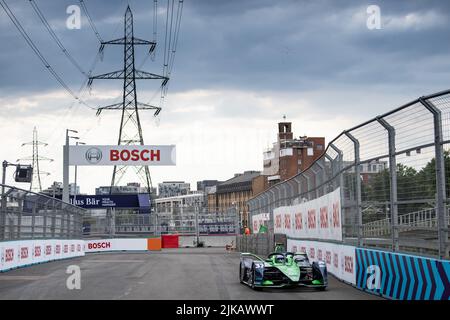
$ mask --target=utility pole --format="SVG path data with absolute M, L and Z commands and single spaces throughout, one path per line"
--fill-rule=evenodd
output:
M 27 161 L 32 161 L 33 172 L 32 179 L 30 186 L 30 191 L 38 192 L 42 191 L 41 179 L 41 175 L 50 175 L 50 173 L 46 172 L 40 170 L 39 161 L 47 161 L 51 162 L 54 160 L 49 158 L 45 157 L 39 155 L 39 146 L 47 146 L 48 144 L 44 142 L 38 141 L 38 135 L 36 127 L 34 127 L 33 132 L 33 141 L 21 144 L 23 146 L 28 145 L 32 145 L 32 156 L 19 159 L 17 159 L 17 162 L 22 161 L 29 160 Z
M 74 185 L 74 190 L 73 205 L 76 205 L 77 189 L 77 166 L 75 166 L 75 170 Z M 86 143 L 77 141 L 76 143 L 77 147 L 79 145 L 86 145 L 84 144 Z
M 68 203 L 69 203 L 70 199 L 69 192 L 69 140 L 70 138 L 78 140 L 79 138 L 80 137 L 73 136 L 69 136 L 69 132 L 76 133 L 78 133 L 78 131 L 69 129 L 66 129 L 66 136 L 63 154 L 63 188 L 62 201 Z
M 144 40 L 134 37 L 133 24 L 133 15 L 129 6 L 128 6 L 125 13 L 124 20 L 124 36 L 121 38 L 101 43 L 100 51 L 103 51 L 104 45 L 123 45 L 124 50 L 123 65 L 123 69 L 121 70 L 90 77 L 88 84 L 90 86 L 94 79 L 123 79 L 123 102 L 99 108 L 98 107 L 97 116 L 104 110 L 121 110 L 122 113 L 119 131 L 118 145 L 133 145 L 137 144 L 144 145 L 143 135 L 138 110 L 156 110 L 154 116 L 158 115 L 162 108 L 142 103 L 137 101 L 136 84 L 136 80 L 154 79 L 162 81 L 161 87 L 165 87 L 169 79 L 168 77 L 158 75 L 135 69 L 135 54 L 134 56 L 135 45 L 150 45 L 149 52 L 152 53 L 156 47 L 156 42 Z M 135 167 L 136 174 L 144 180 L 150 195 L 152 187 L 150 173 L 147 165 L 139 167 Z M 111 182 L 111 187 L 118 185 L 121 179 L 125 174 L 128 166 L 114 166 Z

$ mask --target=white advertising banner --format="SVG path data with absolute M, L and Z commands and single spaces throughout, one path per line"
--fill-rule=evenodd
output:
M 325 262 L 327 266 L 327 271 L 334 275 L 335 277 L 352 284 L 356 285 L 355 254 L 355 247 L 351 246 L 316 241 L 296 240 L 287 239 L 287 247 L 288 251 L 297 252 L 304 252 L 308 254 L 310 261 L 316 261 L 320 260 Z
M 0 271 L 3 271 L 28 265 L 79 256 L 84 256 L 84 240 L 23 240 L 21 241 L 6 241 L 0 243 Z
M 285 234 L 289 237 L 295 238 L 333 240 L 342 241 L 342 235 L 341 212 L 340 191 L 340 187 L 333 192 L 316 199 L 296 205 L 282 207 L 275 209 L 273 213 L 274 217 L 274 232 Z
M 86 166 L 99 166 L 126 165 L 134 166 L 138 165 L 157 166 L 171 166 L 176 165 L 176 145 L 162 145 L 158 146 L 144 145 L 78 145 L 76 146 L 69 146 L 69 165 Z
M 265 225 L 265 222 L 270 220 L 270 218 L 269 213 L 263 213 L 261 214 L 260 214 L 252 216 L 252 227 L 253 233 L 258 233 L 261 226 L 261 225 Z
M 147 251 L 147 238 L 141 239 L 111 239 L 93 240 L 85 241 L 85 252 L 96 252 L 119 251 Z

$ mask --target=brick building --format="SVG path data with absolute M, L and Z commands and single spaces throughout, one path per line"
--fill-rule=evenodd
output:
M 263 155 L 264 160 L 263 165 L 264 168 L 261 176 L 256 178 L 253 182 L 254 193 L 257 194 L 263 191 L 269 187 L 279 182 L 284 181 L 294 176 L 308 168 L 311 164 L 321 156 L 325 149 L 325 138 L 321 137 L 294 137 L 292 130 L 292 122 L 280 122 L 278 125 L 278 135 L 277 140 L 270 149 L 265 151 Z
M 252 183 L 254 178 L 258 177 L 261 172 L 257 171 L 245 171 L 245 173 L 237 174 L 232 178 L 219 184 L 208 193 L 208 206 L 211 213 L 216 210 L 224 212 L 230 208 L 237 208 L 240 215 L 240 221 L 242 221 L 243 225 L 247 223 L 248 219 L 248 209 L 247 202 L 253 195 Z

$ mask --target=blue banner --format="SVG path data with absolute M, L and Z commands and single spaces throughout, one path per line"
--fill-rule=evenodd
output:
M 102 209 L 111 208 L 134 209 L 139 209 L 141 213 L 149 213 L 150 207 L 150 199 L 148 194 L 124 194 L 116 195 L 77 195 L 74 204 L 74 197 L 72 194 L 70 197 L 70 203 L 85 209 Z
M 357 270 L 356 277 L 357 287 L 364 290 L 380 294 L 391 299 L 406 300 L 450 300 L 450 261 L 439 260 L 415 256 L 381 251 L 356 248 L 356 256 Z

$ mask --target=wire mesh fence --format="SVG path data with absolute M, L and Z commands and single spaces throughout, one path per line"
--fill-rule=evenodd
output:
M 114 210 L 94 212 L 96 211 L 88 211 L 84 217 L 83 222 L 83 235 L 86 237 L 115 237 L 158 236 L 164 234 L 195 235 L 233 235 L 239 233 L 240 226 L 236 208 L 230 208 L 226 210 L 212 210 L 205 205 L 192 206 L 187 205 L 174 206 L 167 210 L 161 210 L 148 214 L 133 214 L 123 213 Z
M 63 202 L 55 198 L 10 186 L 4 185 L 0 185 L 1 189 L 0 218 L 0 240 L 39 239 L 51 238 L 68 239 L 81 238 L 82 234 L 82 220 L 85 209 Z
M 450 193 L 450 90 L 417 99 L 407 104 L 343 132 L 329 143 L 322 156 L 306 170 L 288 180 L 279 183 L 248 201 L 251 216 L 263 213 L 273 213 L 274 208 L 293 205 L 312 200 L 340 188 L 341 192 L 341 205 L 343 242 L 364 246 L 375 246 L 398 251 L 417 252 L 445 257 L 449 257 L 449 209 L 447 205 Z M 273 231 L 273 214 L 268 224 Z

